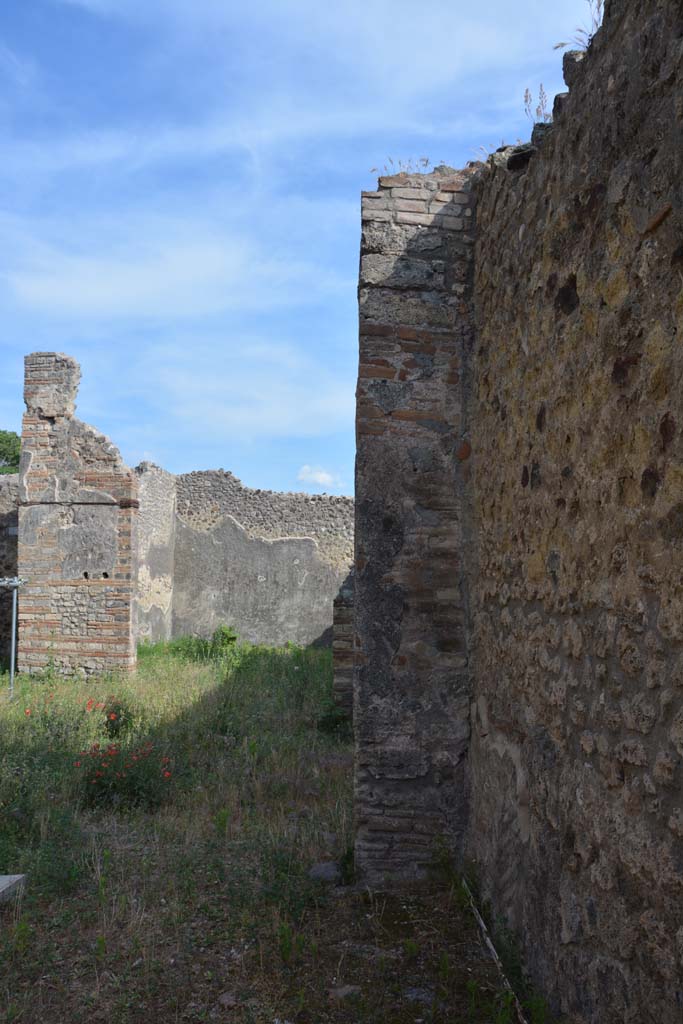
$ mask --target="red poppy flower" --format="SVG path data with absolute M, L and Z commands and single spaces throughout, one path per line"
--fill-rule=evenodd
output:
M 25 710 L 25 714 L 26 716 L 30 716 L 31 714 L 31 710 L 30 708 L 26 708 Z
M 113 721 L 117 719 L 117 717 L 116 713 L 112 712 L 108 716 L 110 720 Z

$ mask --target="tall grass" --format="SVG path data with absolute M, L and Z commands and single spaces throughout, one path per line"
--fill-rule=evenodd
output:
M 507 1021 L 504 990 L 492 964 L 478 946 L 476 926 L 458 898 L 458 884 L 450 876 L 433 891 L 374 895 L 360 886 L 326 887 L 309 874 L 312 863 L 332 860 L 342 864 L 345 883 L 352 881 L 351 745 L 331 707 L 332 668 L 330 651 L 292 647 L 272 649 L 240 645 L 225 634 L 213 642 L 186 640 L 142 648 L 137 673 L 82 682 L 46 675 L 18 678 L 15 701 L 0 697 L 0 873 L 28 873 L 28 887 L 16 904 L 0 906 L 0 1021 L 10 1024 L 76 1024 L 231 1021 L 240 1024 L 345 1024 L 350 1020 L 371 1024 L 413 1024 L 417 1017 L 438 1024 Z
M 293 775 L 304 788 L 308 775 L 306 753 L 312 746 L 328 746 L 334 742 L 316 730 L 316 723 L 329 706 L 330 652 L 296 648 L 270 649 L 232 645 L 226 650 L 193 651 L 190 640 L 141 649 L 140 670 L 132 677 L 105 677 L 89 683 L 63 679 L 53 674 L 18 678 L 14 702 L 0 697 L 0 873 L 30 872 L 32 892 L 70 890 L 86 867 L 84 832 L 96 830 L 97 820 L 87 813 L 92 801 L 93 771 L 104 767 L 100 755 L 113 748 L 139 771 L 130 784 L 131 773 L 103 792 L 99 805 L 101 815 L 157 806 L 193 807 L 211 812 L 219 802 L 232 819 L 241 818 L 256 801 L 276 812 L 283 779 Z M 134 753 L 150 748 L 154 753 L 145 761 Z M 308 735 L 302 751 L 302 734 Z

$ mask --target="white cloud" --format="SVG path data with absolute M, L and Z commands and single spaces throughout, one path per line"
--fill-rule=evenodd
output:
M 297 475 L 297 480 L 301 482 L 315 484 L 324 487 L 332 487 L 338 490 L 341 486 L 341 482 L 339 477 L 320 467 L 305 464 L 300 469 Z
M 346 291 L 352 284 L 335 271 L 283 251 L 271 252 L 264 243 L 229 225 L 211 227 L 202 218 L 174 218 L 169 211 L 155 217 L 121 211 L 120 219 L 74 217 L 72 222 L 34 223 L 16 218 L 2 218 L 5 239 L 14 238 L 0 259 L 0 277 L 17 306 L 60 317 L 101 319 L 194 317 L 241 310 L 262 310 L 310 305 Z
M 584 0 L 556 0 L 550 20 L 546 0 L 526 0 L 514 6 L 506 0 L 493 0 L 478 9 L 454 4 L 449 0 L 422 0 L 418 16 L 413 0 L 345 0 L 337 5 L 320 4 L 318 0 L 263 0 L 258 4 L 246 5 L 217 0 L 111 0 L 61 0 L 100 15 L 129 19 L 150 26 L 182 49 L 204 43 L 208 39 L 218 46 L 225 45 L 225 64 L 234 63 L 238 56 L 229 49 L 232 39 L 242 38 L 246 58 L 261 68 L 263 54 L 270 51 L 274 63 L 298 68 L 300 78 L 308 67 L 326 68 L 328 85 L 339 71 L 348 76 L 346 85 L 360 92 L 373 85 L 372 104 L 378 103 L 377 91 L 397 97 L 414 96 L 447 86 L 485 68 L 499 74 L 502 66 L 513 67 L 526 57 L 536 39 L 553 46 L 555 34 L 570 31 L 578 21 L 586 20 Z
M 176 430 L 181 423 L 183 432 L 195 440 L 211 436 L 240 441 L 251 441 L 261 438 L 321 437 L 339 431 L 352 429 L 355 408 L 354 393 L 354 360 L 350 358 L 348 367 L 329 369 L 321 360 L 284 340 L 268 342 L 244 332 L 233 337 L 227 333 L 221 340 L 191 335 L 147 352 L 143 363 L 136 371 L 136 378 L 145 381 L 154 380 L 154 399 L 159 417 L 172 418 Z
M 53 133 L 43 139 L 11 139 L 0 146 L 0 176 L 27 174 L 43 180 L 51 174 L 108 165 L 133 173 L 146 167 L 190 158 L 195 163 L 224 154 L 252 161 L 254 168 L 272 172 L 271 153 L 281 162 L 290 147 L 314 141 L 319 148 L 343 140 L 376 139 L 371 162 L 379 162 L 396 139 L 466 136 L 470 147 L 506 131 L 505 125 L 492 127 L 490 111 L 522 106 L 522 92 L 511 102 L 509 75 L 529 65 L 529 54 L 541 54 L 559 73 L 560 59 L 550 48 L 558 35 L 571 30 L 584 16 L 584 0 L 557 0 L 550 24 L 545 0 L 522 0 L 521 8 L 499 0 L 478 9 L 458 9 L 448 0 L 424 0 L 418 18 L 412 0 L 348 0 L 336 6 L 313 0 L 267 0 L 249 5 L 217 0 L 58 0 L 62 5 L 88 10 L 91 14 L 127 19 L 144 28 L 154 53 L 145 74 L 155 89 L 187 79 L 190 91 L 197 82 L 206 83 L 193 113 L 178 121 L 174 107 L 142 124 L 132 111 L 124 129 Z M 392 156 L 418 156 L 391 148 Z M 436 161 L 449 154 L 428 153 Z

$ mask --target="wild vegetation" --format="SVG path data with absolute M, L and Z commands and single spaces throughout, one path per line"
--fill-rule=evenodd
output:
M 18 679 L 15 700 L 0 699 L 0 872 L 27 872 L 29 884 L 20 900 L 0 906 L 0 1020 L 62 1024 L 83 1020 L 127 1024 L 144 1021 L 333 1022 L 504 1022 L 516 1019 L 511 997 L 483 948 L 459 880 L 436 857 L 434 885 L 416 893 L 372 894 L 354 884 L 351 850 L 351 748 L 348 730 L 331 703 L 331 659 L 328 650 L 270 649 L 239 645 L 230 630 L 221 630 L 209 642 L 189 638 L 141 649 L 138 672 L 132 677 L 77 681 L 55 675 Z M 546 1020 L 543 1007 L 532 1008 L 534 1022 Z M 315 875 L 333 875 L 327 884 Z
M 600 27 L 604 16 L 604 0 L 586 0 L 589 8 L 588 22 L 576 27 L 570 38 L 566 41 L 561 41 L 554 45 L 556 50 L 570 47 L 580 51 L 588 50 L 593 38 Z
M 14 431 L 0 430 L 0 474 L 8 474 L 18 472 L 21 442 L 19 437 Z

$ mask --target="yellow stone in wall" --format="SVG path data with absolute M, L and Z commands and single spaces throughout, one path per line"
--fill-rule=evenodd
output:
M 629 295 L 630 288 L 627 276 L 624 269 L 620 268 L 614 271 L 602 285 L 601 291 L 603 299 L 610 308 L 616 308 L 620 306 Z

